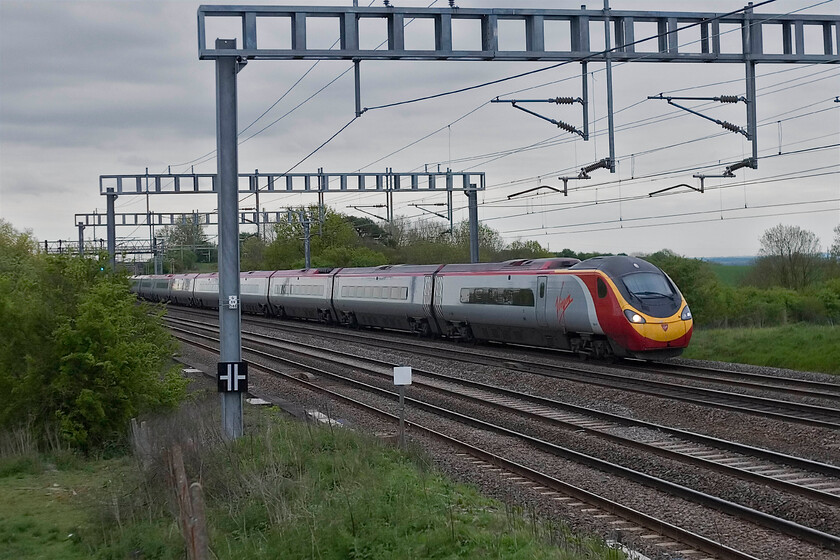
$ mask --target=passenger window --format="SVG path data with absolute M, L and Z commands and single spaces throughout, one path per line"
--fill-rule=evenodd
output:
M 607 287 L 605 283 L 601 278 L 597 278 L 597 289 L 598 297 L 601 298 L 605 298 L 607 295 Z
M 545 284 L 544 282 L 540 282 L 539 289 L 539 298 L 541 298 L 541 299 L 545 297 Z

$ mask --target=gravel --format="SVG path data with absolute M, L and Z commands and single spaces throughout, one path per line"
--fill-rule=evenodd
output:
M 408 354 L 324 338 L 316 340 L 308 334 L 274 330 L 264 326 L 244 325 L 246 329 L 276 336 L 287 342 L 314 343 L 323 348 L 350 351 L 358 355 L 521 390 L 577 405 L 692 431 L 833 464 L 840 464 L 840 435 L 833 430 L 799 425 L 566 380 L 541 377 L 503 367 L 483 367 Z M 410 419 L 450 434 L 569 482 L 676 524 L 686 524 L 695 531 L 761 558 L 838 558 L 837 554 L 797 541 L 623 479 L 550 455 L 516 439 L 480 431 L 408 407 Z M 840 534 L 840 510 L 759 485 L 707 472 L 700 468 L 610 444 L 591 436 L 550 426 L 513 415 L 491 412 L 479 405 L 465 405 L 463 401 L 435 396 L 436 401 L 460 412 L 481 412 L 482 417 L 493 416 L 495 422 L 579 451 L 644 470 L 648 473 L 835 534 Z M 483 492 L 530 509 L 553 519 L 562 519 L 572 527 L 631 544 L 654 558 L 662 552 L 646 543 L 635 542 L 633 535 L 616 533 L 615 527 L 579 510 L 588 506 L 571 507 L 505 480 L 458 457 L 443 444 L 413 434 L 412 440 L 429 454 L 443 471 L 459 480 L 476 484 Z M 251 377 L 251 389 L 265 399 L 285 406 L 294 416 L 303 417 L 305 410 L 318 409 L 353 426 L 376 433 L 392 433 L 395 426 L 276 377 L 254 372 Z M 184 346 L 182 360 L 204 371 L 215 371 L 215 356 Z M 522 363 L 522 353 L 508 349 L 488 347 L 480 349 L 487 355 L 499 358 L 499 363 Z M 343 386 L 340 393 L 354 395 L 387 410 L 395 410 L 395 400 L 368 396 Z M 655 430 L 622 427 L 621 434 L 641 440 L 657 438 Z M 779 376 L 824 380 L 821 375 L 779 369 Z M 451 343 L 429 341 L 428 347 L 452 348 Z M 616 370 L 596 364 L 585 364 L 594 370 Z M 317 376 L 314 381 L 321 386 L 335 384 Z M 751 368 L 766 374 L 773 368 Z M 416 387 L 411 387 L 408 396 L 420 392 Z

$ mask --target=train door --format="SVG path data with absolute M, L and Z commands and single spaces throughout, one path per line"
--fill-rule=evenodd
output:
M 539 276 L 537 279 L 536 310 L 537 324 L 541 327 L 548 327 L 547 312 L 547 305 L 546 303 L 548 299 L 547 294 L 548 289 L 547 282 L 547 276 Z
M 431 315 L 432 299 L 433 284 L 431 275 L 424 275 L 424 283 L 422 305 L 423 303 L 423 310 L 427 315 Z

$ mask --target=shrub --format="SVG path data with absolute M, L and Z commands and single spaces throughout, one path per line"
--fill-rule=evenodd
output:
M 28 234 L 17 234 L 0 220 L 0 341 L 0 384 L 6 391 L 0 403 L 0 428 L 11 430 L 24 426 L 53 448 L 62 443 L 87 451 L 110 440 L 122 439 L 129 418 L 145 410 L 174 405 L 183 394 L 186 382 L 174 371 L 163 371 L 174 350 L 174 342 L 161 323 L 159 316 L 149 316 L 147 306 L 138 306 L 125 277 L 103 273 L 96 259 L 64 255 L 54 256 L 39 254 L 36 245 L 23 243 Z M 54 442 L 56 431 L 61 442 Z

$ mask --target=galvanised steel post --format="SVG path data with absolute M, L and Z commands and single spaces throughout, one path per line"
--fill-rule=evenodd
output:
M 749 2 L 749 7 L 744 13 L 745 17 L 743 37 L 743 52 L 746 59 L 746 87 L 747 109 L 747 133 L 752 146 L 751 163 L 750 167 L 758 169 L 757 130 L 756 93 L 756 65 L 753 55 L 756 51 L 760 51 L 762 47 L 760 32 L 760 24 L 753 25 L 753 15 L 752 2 Z
M 468 198 L 469 223 L 470 237 L 470 263 L 479 263 L 479 250 L 478 219 L 477 192 L 475 184 L 470 184 L 470 189 L 465 192 Z
M 110 268 L 113 273 L 116 269 L 115 249 L 116 245 L 115 238 L 116 225 L 115 224 L 115 201 L 118 195 L 112 194 L 115 190 L 112 188 L 106 188 L 107 208 L 107 248 L 109 255 Z
M 84 255 L 84 232 L 85 226 L 83 222 L 78 222 L 77 226 L 78 226 L 79 250 L 79 255 L 82 256 Z
M 611 54 L 610 13 L 609 0 L 604 0 L 604 6 L 605 44 L 606 76 L 607 100 L 608 124 L 609 160 L 610 158 L 609 167 L 611 173 L 615 173 L 616 169 L 615 154 L 614 124 L 613 101 L 613 90 L 612 77 Z
M 236 79 L 239 63 L 236 56 L 221 56 L 216 59 L 217 172 L 219 251 L 219 313 L 220 335 L 220 363 L 241 362 L 241 321 L 239 301 L 240 291 L 240 271 L 238 205 L 237 106 L 237 84 Z M 243 401 L 241 392 L 221 392 L 222 425 L 225 436 L 230 439 L 235 439 L 243 435 Z M 216 39 L 216 49 L 236 49 L 236 39 Z

